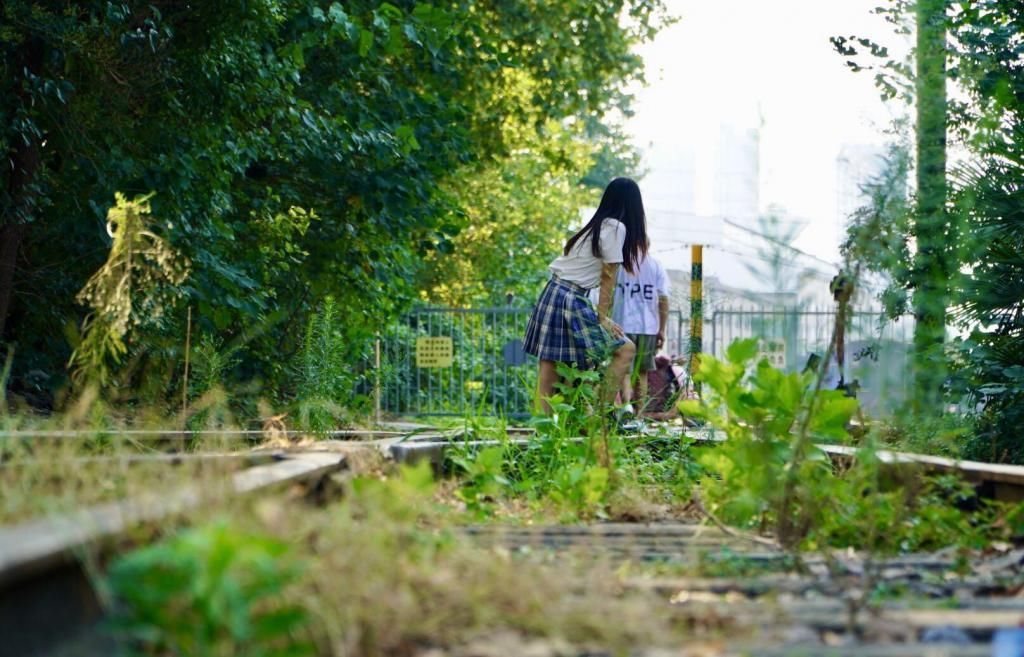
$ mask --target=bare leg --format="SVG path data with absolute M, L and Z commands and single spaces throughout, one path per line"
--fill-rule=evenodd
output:
M 546 414 L 551 414 L 551 408 L 549 400 L 554 394 L 554 387 L 559 378 L 556 367 L 556 362 L 548 360 L 539 360 L 538 389 L 538 403 L 541 410 Z
M 627 339 L 614 353 L 605 378 L 605 385 L 603 386 L 602 403 L 607 406 L 613 404 L 616 390 L 621 390 L 624 404 L 631 402 L 631 391 L 628 385 L 623 385 L 623 379 L 629 376 L 636 350 L 634 344 Z
M 641 371 L 638 373 L 637 390 L 637 398 L 640 404 L 646 404 L 648 399 L 648 385 L 647 372 Z

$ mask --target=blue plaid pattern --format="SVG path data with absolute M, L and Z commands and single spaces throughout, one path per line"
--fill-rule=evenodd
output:
M 615 339 L 601 326 L 596 312 L 588 297 L 588 289 L 553 276 L 546 285 L 534 309 L 527 326 L 524 347 L 524 351 L 541 359 L 575 364 L 582 368 L 592 366 L 607 357 L 625 341 Z

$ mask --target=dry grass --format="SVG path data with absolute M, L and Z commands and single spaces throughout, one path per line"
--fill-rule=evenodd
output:
M 0 524 L 8 524 L 37 516 L 67 512 L 89 505 L 121 499 L 139 499 L 190 486 L 205 489 L 223 486 L 230 474 L 247 465 L 244 459 L 227 457 L 201 459 L 193 452 L 182 453 L 183 460 L 177 463 L 160 459 L 174 455 L 144 445 L 120 441 L 112 442 L 101 439 L 69 440 L 37 439 L 31 440 L 15 439 L 0 444 Z M 218 454 L 228 454 L 229 445 L 221 444 L 211 449 Z
M 298 560 L 307 566 L 306 575 L 291 595 L 316 616 L 315 632 L 323 654 L 341 657 L 372 655 L 411 655 L 428 648 L 452 649 L 503 632 L 570 643 L 578 648 L 594 648 L 624 655 L 632 646 L 677 646 L 682 636 L 666 615 L 651 610 L 664 607 L 664 599 L 620 586 L 614 564 L 606 561 L 566 562 L 546 564 L 516 559 L 500 549 L 480 549 L 444 528 L 453 521 L 452 512 L 438 504 L 421 475 L 357 482 L 345 500 L 316 512 L 292 513 L 281 503 L 265 501 L 257 515 L 263 529 L 293 542 Z
M 0 415 L 0 524 L 8 524 L 34 517 L 72 511 L 85 506 L 122 499 L 136 501 L 147 496 L 158 496 L 188 487 L 197 492 L 218 496 L 230 483 L 230 475 L 261 460 L 268 460 L 270 451 L 308 448 L 316 442 L 305 436 L 286 437 L 279 416 L 271 416 L 260 431 L 240 432 L 225 411 L 223 400 L 211 393 L 196 401 L 189 413 L 206 413 L 210 424 L 203 431 L 177 432 L 173 427 L 183 427 L 188 417 L 171 415 L 154 408 L 133 409 L 130 414 L 113 411 L 92 387 L 86 389 L 59 415 L 43 416 L 27 413 Z M 269 452 L 261 456 L 251 453 L 257 444 Z M 260 411 L 273 415 L 268 407 Z
M 516 637 L 527 643 L 539 640 L 559 653 L 564 646 L 626 654 L 635 646 L 681 646 L 684 632 L 665 610 L 665 600 L 651 593 L 621 586 L 616 570 L 619 564 L 601 560 L 568 560 L 544 563 L 517 559 L 500 549 L 481 549 L 447 528 L 468 521 L 449 482 L 435 483 L 424 468 L 399 476 L 374 452 L 351 454 L 350 466 L 364 477 L 345 485 L 340 501 L 328 499 L 320 506 L 309 505 L 308 491 L 298 487 L 239 498 L 225 494 L 158 527 L 142 528 L 131 542 L 147 542 L 182 527 L 225 518 L 241 530 L 271 534 L 292 544 L 291 557 L 305 568 L 302 578 L 285 594 L 311 613 L 309 631 L 322 655 L 409 657 L 433 650 L 462 653 L 474 645 L 495 644 L 494 636 Z M 244 460 L 189 461 L 177 465 L 137 462 L 138 455 L 158 452 L 151 444 L 99 436 L 78 440 L 9 440 L 0 443 L 0 524 L 120 498 L 138 498 L 187 485 L 211 492 L 221 489 Z M 638 492 L 624 492 L 610 504 L 616 516 L 650 519 L 661 517 L 665 511 Z M 518 522 L 547 517 L 554 512 L 508 499 L 496 514 L 501 521 Z M 237 451 L 247 446 L 243 441 L 204 441 L 202 450 Z

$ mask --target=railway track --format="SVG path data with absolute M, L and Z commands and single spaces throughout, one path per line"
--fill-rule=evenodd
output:
M 1024 549 L 1013 549 L 973 561 L 966 573 L 953 554 L 909 554 L 869 562 L 863 555 L 840 555 L 841 569 L 829 568 L 821 557 L 804 557 L 801 574 L 794 573 L 792 557 L 779 551 L 768 551 L 701 524 L 671 522 L 655 524 L 601 524 L 581 526 L 511 526 L 487 525 L 464 527 L 461 533 L 485 549 L 499 550 L 515 558 L 560 563 L 569 569 L 575 563 L 603 560 L 609 572 L 620 572 L 623 563 L 656 563 L 665 571 L 681 573 L 702 571 L 743 572 L 743 576 L 703 577 L 681 574 L 656 574 L 623 577 L 621 587 L 653 593 L 673 619 L 689 627 L 696 640 L 733 636 L 732 648 L 740 654 L 957 655 L 987 654 L 995 632 L 1024 623 Z M 900 594 L 859 603 L 867 569 L 873 570 L 873 585 Z M 778 651 L 765 651 L 765 645 L 779 646 Z
M 855 556 L 846 560 L 850 571 L 837 579 L 820 557 L 804 558 L 805 573 L 794 576 L 792 556 L 738 539 L 712 527 L 676 522 L 657 524 L 612 524 L 536 527 L 483 525 L 460 528 L 461 536 L 485 550 L 498 550 L 517 559 L 540 559 L 555 563 L 589 560 L 656 566 L 661 575 L 623 577 L 621 587 L 647 591 L 678 622 L 710 635 L 737 634 L 736 649 L 759 655 L 807 654 L 894 657 L 905 655 L 987 655 L 987 644 L 998 629 L 1024 622 L 1024 551 L 1008 550 L 973 563 L 970 572 L 953 574 L 960 562 L 951 554 L 903 555 L 870 565 L 887 587 L 905 592 L 902 598 L 880 601 L 850 618 L 850 598 L 856 593 L 866 564 Z M 13 656 L 109 655 L 110 646 L 92 632 L 103 612 L 87 570 L 96 564 L 83 556 L 96 553 L 96 546 L 114 548 L 134 527 L 159 524 L 203 503 L 203 493 L 187 486 L 141 499 L 116 501 L 0 528 L 0 636 L 5 637 L 1 654 Z M 477 438 L 462 431 L 405 426 L 361 434 L 346 431 L 330 439 L 285 450 L 89 457 L 90 463 L 162 463 L 168 467 L 199 460 L 238 460 L 245 466 L 230 475 L 230 494 L 240 495 L 301 482 L 310 487 L 344 469 L 351 454 L 362 451 L 383 454 L 400 463 L 428 459 L 441 471 L 449 450 L 505 444 L 525 447 L 532 438 L 528 429 L 513 430 L 507 442 Z M 1024 467 L 965 462 L 885 451 L 880 456 L 890 467 L 956 474 L 975 484 L 980 495 L 1007 500 L 1024 500 Z M 822 446 L 837 462 L 854 457 L 849 447 Z M 161 441 L 182 439 L 175 432 L 152 432 Z M 694 572 L 718 569 L 722 577 L 696 577 Z M 60 431 L 41 439 L 66 440 L 74 438 Z M 951 638 L 959 643 L 940 646 L 935 640 Z
M 0 528 L 0 652 L 4 657 L 53 656 L 99 657 L 111 654 L 111 644 L 94 631 L 103 615 L 102 604 L 92 583 L 91 571 L 105 552 L 115 546 L 138 527 L 172 521 L 177 516 L 209 501 L 208 492 L 192 485 L 131 499 L 123 499 L 86 507 L 71 513 L 41 518 Z M 345 467 L 345 454 L 328 452 L 280 453 L 265 455 L 246 455 L 258 462 L 232 474 L 226 490 L 217 490 L 218 494 L 242 495 L 297 483 L 315 481 Z M 152 455 L 154 459 L 172 466 L 182 461 L 167 461 L 164 455 Z M 223 459 L 223 454 L 213 454 L 210 458 Z M 202 455 L 193 455 L 189 460 L 202 459 Z M 147 462 L 140 455 L 134 462 Z
M 978 462 L 889 450 L 879 450 L 876 454 L 882 463 L 893 469 L 912 469 L 928 474 L 950 474 L 958 476 L 974 485 L 981 497 L 1010 502 L 1024 502 L 1024 466 Z M 431 461 L 439 471 L 443 467 L 446 454 L 454 448 L 479 448 L 503 445 L 524 448 L 530 444 L 533 430 L 526 428 L 508 430 L 509 440 L 493 440 L 477 438 L 471 433 L 463 430 L 435 431 L 422 431 L 397 439 L 385 440 L 392 457 L 399 462 L 412 462 L 424 459 Z M 653 437 L 667 438 L 684 436 L 695 443 L 713 443 L 725 439 L 719 435 L 711 435 L 705 432 L 676 432 L 663 435 L 638 435 L 633 438 L 649 439 Z M 843 463 L 855 458 L 856 449 L 848 446 L 820 444 L 820 448 L 836 463 Z

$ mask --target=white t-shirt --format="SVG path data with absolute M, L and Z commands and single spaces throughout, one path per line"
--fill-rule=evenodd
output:
M 630 274 L 623 269 L 619 271 L 612 313 L 613 320 L 622 327 L 626 333 L 646 335 L 656 335 L 660 327 L 658 312 L 659 297 L 668 297 L 670 292 L 670 283 L 666 272 L 660 263 L 653 257 L 648 255 L 640 263 L 635 274 Z
M 597 258 L 593 255 L 590 236 L 578 240 L 568 254 L 560 256 L 550 263 L 549 270 L 560 278 L 588 289 L 599 288 L 602 268 L 604 264 L 614 264 L 623 262 L 622 252 L 626 234 L 626 226 L 616 219 L 605 218 L 601 226 L 599 244 L 601 256 Z

